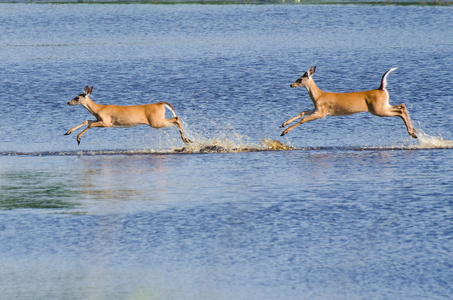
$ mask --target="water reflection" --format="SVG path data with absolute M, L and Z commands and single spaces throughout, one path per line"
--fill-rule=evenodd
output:
M 58 209 L 70 213 L 95 213 L 120 210 L 129 206 L 143 205 L 150 200 L 154 202 L 164 202 L 169 199 L 169 194 L 177 182 L 172 177 L 178 170 L 176 163 L 186 160 L 184 155 L 178 155 L 179 159 L 175 159 L 172 155 L 121 155 L 103 156 L 80 156 L 35 158 L 31 157 L 1 157 L 2 168 L 0 172 L 0 210 L 25 209 Z
M 162 201 L 166 199 L 166 191 L 172 187 L 169 181 L 169 173 L 175 173 L 174 159 L 170 159 L 170 155 L 126 155 L 124 156 L 106 156 L 84 157 L 79 158 L 83 166 L 81 169 L 82 174 L 80 179 L 77 183 L 81 198 L 80 201 L 85 210 L 98 210 L 105 211 L 111 210 L 116 211 L 122 208 L 144 205 L 149 201 Z
M 16 170 L 0 171 L 0 209 L 9 210 L 21 208 L 42 209 L 71 209 L 77 206 L 73 199 L 77 199 L 78 191 L 72 188 L 72 180 L 65 174 L 56 173 L 46 170 L 42 170 L 18 169 Z

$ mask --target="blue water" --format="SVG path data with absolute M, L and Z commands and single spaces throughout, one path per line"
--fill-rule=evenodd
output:
M 306 5 L 62 5 L 0 4 L 0 232 L 0 299 L 450 299 L 453 292 L 453 159 L 452 112 L 453 50 L 452 7 L 343 5 L 328 6 Z M 406 104 L 420 138 L 411 139 L 399 118 L 380 118 L 366 113 L 343 117 L 330 117 L 303 124 L 281 138 L 280 123 L 313 106 L 305 90 L 288 87 L 313 64 L 318 67 L 313 79 L 325 91 L 345 92 L 378 88 L 382 74 L 392 67 L 399 67 L 388 77 L 391 104 Z M 92 99 L 103 104 L 132 105 L 168 100 L 175 108 L 193 145 L 185 146 L 174 128 L 156 130 L 148 127 L 89 129 L 77 146 L 76 133 L 63 135 L 69 129 L 92 117 L 83 107 L 65 105 L 82 91 L 86 85 L 94 86 Z

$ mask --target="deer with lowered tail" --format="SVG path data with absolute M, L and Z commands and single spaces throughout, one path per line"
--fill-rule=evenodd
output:
M 84 130 L 77 135 L 78 144 L 80 144 L 81 136 L 89 129 L 95 127 L 130 127 L 145 124 L 155 128 L 161 128 L 173 125 L 177 127 L 184 143 L 191 142 L 186 137 L 183 131 L 180 119 L 176 114 L 174 109 L 171 104 L 164 102 L 149 104 L 128 106 L 108 105 L 97 104 L 88 96 L 92 93 L 93 87 L 86 86 L 83 93 L 68 102 L 67 105 L 83 105 L 97 120 L 87 120 L 67 131 L 64 135 L 68 135 L 83 126 L 88 125 Z M 165 110 L 168 109 L 173 113 L 174 117 L 167 119 L 165 117 Z

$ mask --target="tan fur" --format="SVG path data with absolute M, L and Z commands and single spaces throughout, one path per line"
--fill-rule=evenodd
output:
M 77 140 L 80 145 L 81 136 L 89 129 L 95 127 L 129 127 L 143 124 L 148 125 L 154 128 L 160 128 L 172 125 L 176 126 L 180 133 L 182 140 L 186 143 L 191 142 L 185 137 L 179 117 L 175 115 L 173 118 L 165 119 L 165 106 L 169 107 L 174 114 L 174 109 L 169 103 L 163 102 L 151 104 L 129 106 L 107 105 L 97 104 L 89 98 L 93 88 L 86 87 L 83 94 L 80 95 L 68 102 L 68 105 L 83 105 L 92 115 L 96 117 L 96 120 L 87 120 L 80 124 L 72 128 L 65 133 L 66 135 L 70 134 L 82 126 L 88 125 L 82 132 L 77 135 Z
M 381 85 L 379 89 L 365 91 L 346 93 L 341 93 L 325 92 L 318 88 L 312 77 L 317 67 L 311 67 L 303 76 L 290 85 L 292 88 L 301 87 L 305 87 L 315 106 L 313 110 L 304 111 L 283 123 L 282 128 L 296 120 L 302 118 L 298 123 L 289 127 L 281 133 L 282 136 L 286 134 L 293 129 L 303 123 L 328 116 L 343 116 L 363 112 L 369 112 L 380 117 L 392 117 L 397 116 L 401 118 L 404 122 L 408 132 L 413 138 L 418 138 L 413 127 L 407 110 L 404 104 L 393 106 L 389 105 L 389 95 L 386 86 L 386 78 L 389 73 L 395 69 L 391 69 L 384 74 L 381 80 Z

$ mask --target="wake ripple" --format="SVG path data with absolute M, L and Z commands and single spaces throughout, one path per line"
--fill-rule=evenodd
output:
M 199 142 L 194 142 L 188 145 L 165 150 L 160 149 L 106 150 L 61 151 L 46 151 L 26 152 L 0 151 L 0 156 L 87 156 L 110 155 L 134 155 L 193 154 L 216 153 L 231 153 L 252 152 L 275 151 L 383 151 L 406 150 L 445 149 L 453 149 L 453 141 L 449 140 L 445 140 L 441 137 L 431 136 L 422 132 L 418 132 L 419 137 L 417 140 L 418 143 L 386 146 L 344 146 L 322 147 L 296 147 L 285 144 L 279 141 L 265 138 L 258 144 L 252 144 L 236 140 L 222 139 L 210 139 Z

